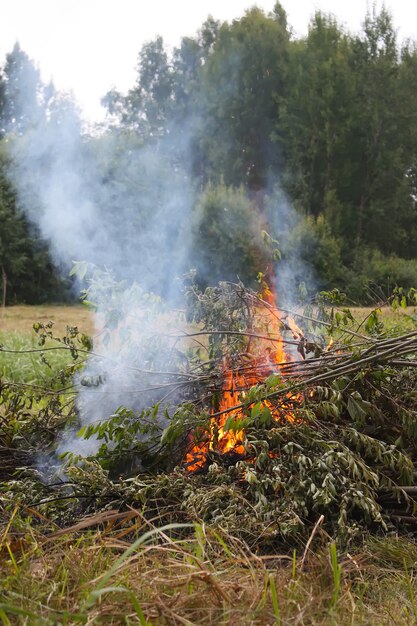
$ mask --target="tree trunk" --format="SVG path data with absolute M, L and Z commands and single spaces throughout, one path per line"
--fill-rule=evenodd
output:
M 3 287 L 2 296 L 2 304 L 3 316 L 4 314 L 6 304 L 7 286 L 7 275 L 3 265 L 2 266 L 1 268 L 2 272 L 2 283 Z

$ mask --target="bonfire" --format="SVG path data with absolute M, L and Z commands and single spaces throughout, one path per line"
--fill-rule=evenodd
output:
M 250 458 L 250 449 L 244 445 L 245 435 L 244 429 L 239 429 L 239 422 L 243 422 L 245 417 L 242 402 L 251 388 L 264 382 L 270 377 L 276 376 L 285 381 L 285 366 L 290 362 L 297 362 L 301 357 L 298 351 L 298 358 L 286 351 L 282 332 L 286 330 L 291 332 L 294 342 L 301 346 L 304 342 L 303 332 L 289 315 L 284 318 L 275 304 L 276 296 L 267 288 L 263 295 L 255 305 L 255 317 L 259 318 L 257 324 L 265 334 L 258 334 L 248 331 L 246 348 L 233 359 L 223 358 L 223 382 L 219 397 L 216 401 L 216 409 L 213 409 L 207 440 L 193 444 L 193 434 L 190 438 L 190 449 L 186 456 L 185 466 L 191 473 L 205 468 L 210 452 Z M 295 419 L 291 409 L 291 402 L 297 398 L 289 394 L 287 401 L 284 397 L 278 407 L 267 400 L 258 403 L 256 411 L 270 417 L 279 423 L 282 419 L 293 423 Z M 232 428 L 233 423 L 237 428 Z
M 139 409 L 121 407 L 107 418 L 82 428 L 77 437 L 97 440 L 95 451 L 88 456 L 67 454 L 57 462 L 59 477 L 40 476 L 38 458 L 56 459 L 56 443 L 78 419 L 75 407 L 58 390 L 33 423 L 28 421 L 25 436 L 26 466 L 19 439 L 9 437 L 8 458 L 19 458 L 20 474 L 5 474 L 4 490 L 60 523 L 99 511 L 139 507 L 145 516 L 165 522 L 205 522 L 244 539 L 252 547 L 266 549 L 277 542 L 293 543 L 309 536 L 312 531 L 332 534 L 345 544 L 357 539 L 370 529 L 380 532 L 416 524 L 414 496 L 417 492 L 415 458 L 417 440 L 416 377 L 417 330 L 401 335 L 383 330 L 376 310 L 357 324 L 349 310 L 337 305 L 338 293 L 326 294 L 308 309 L 290 311 L 279 308 L 277 296 L 264 286 L 259 294 L 239 284 L 223 283 L 202 291 L 192 284 L 187 293 L 187 324 L 147 341 L 143 354 L 133 345 L 138 365 L 130 368 L 138 378 L 136 397 L 151 403 Z M 6 425 L 19 418 L 38 391 L 10 384 L 2 387 L 7 415 Z M 59 341 L 77 360 L 86 341 L 72 328 L 69 336 Z M 121 357 L 106 364 L 107 372 L 123 367 L 121 335 L 112 326 Z M 106 381 L 106 374 L 95 381 L 82 380 L 83 385 L 91 384 L 95 400 Z M 96 345 L 88 357 L 105 367 Z M 41 338 L 52 331 L 37 325 Z M 39 423 L 45 422 L 44 437 L 39 439 Z

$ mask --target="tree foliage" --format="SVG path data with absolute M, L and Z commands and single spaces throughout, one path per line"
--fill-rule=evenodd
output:
M 367 11 L 361 33 L 348 33 L 333 16 L 318 11 L 312 19 L 306 36 L 294 38 L 283 6 L 278 1 L 268 15 L 256 7 L 230 23 L 220 23 L 209 16 L 195 36 L 184 37 L 171 53 L 159 36 L 139 50 L 136 82 L 125 95 L 113 89 L 102 99 L 109 113 L 109 128 L 99 136 L 84 136 L 82 145 L 94 155 L 94 176 L 109 184 L 94 198 L 109 228 L 122 229 L 121 213 L 136 237 L 143 237 L 152 208 L 139 192 L 144 184 L 143 162 L 160 162 L 165 181 L 169 170 L 195 192 L 190 214 L 194 239 L 189 239 L 193 266 L 214 263 L 213 250 L 217 251 L 213 278 L 254 275 L 253 266 L 265 258 L 258 234 L 265 227 L 275 238 L 288 237 L 288 229 L 281 229 L 282 205 L 270 212 L 274 185 L 280 185 L 301 220 L 292 236 L 304 249 L 304 259 L 316 269 L 318 284 L 344 287 L 353 297 L 362 298 L 364 291 L 357 281 L 383 275 L 391 267 L 390 285 L 400 282 L 399 264 L 391 260 L 381 272 L 375 268 L 384 255 L 413 264 L 417 242 L 417 118 L 415 105 L 417 86 L 417 51 L 414 42 L 399 44 L 391 15 L 385 8 Z M 51 85 L 43 85 L 36 67 L 17 43 L 0 71 L 0 113 L 2 137 L 22 136 L 41 120 L 60 122 L 64 101 Z M 214 205 L 226 196 L 233 206 L 234 223 L 225 223 L 226 213 L 214 209 Z M 173 212 L 170 202 L 160 218 L 168 222 Z M 21 265 L 20 253 L 10 248 L 17 268 Z M 126 213 L 120 205 L 120 198 L 126 199 Z M 11 194 L 7 202 L 16 203 Z M 246 226 L 246 245 L 242 245 Z
M 159 86 L 158 90 L 149 81 L 147 70 L 142 70 L 147 92 L 156 107 L 164 111 L 166 131 L 178 123 L 191 134 L 191 171 L 204 183 L 244 187 L 250 198 L 255 198 L 254 213 L 261 214 L 272 183 L 279 181 L 299 213 L 307 217 L 303 230 L 317 231 L 318 224 L 326 224 L 327 234 L 322 245 L 308 245 L 308 260 L 316 269 L 320 284 L 334 283 L 348 289 L 354 297 L 363 298 L 363 287 L 358 287 L 358 274 L 365 280 L 373 273 L 367 260 L 378 252 L 406 259 L 414 258 L 417 241 L 416 199 L 416 130 L 415 97 L 417 85 L 417 52 L 411 41 L 399 46 L 391 16 L 385 8 L 378 12 L 374 7 L 365 17 L 362 33 L 352 34 L 343 29 L 334 17 L 318 12 L 313 17 L 306 37 L 293 39 L 283 7 L 278 2 L 269 16 L 258 9 L 251 9 L 241 19 L 210 28 L 209 46 L 203 42 L 209 21 L 195 38 L 185 38 L 170 60 L 163 52 L 160 39 L 154 42 L 154 47 L 145 46 L 140 55 L 140 63 L 151 54 L 159 58 L 159 69 L 153 75 Z M 136 101 L 138 115 L 147 116 L 145 104 Z M 218 224 L 213 216 L 212 233 L 218 235 Z M 400 279 L 394 272 L 390 278 L 392 285 Z M 277 221 L 268 217 L 274 229 Z M 214 239 L 206 245 L 216 247 Z M 127 106 L 133 90 L 124 102 Z
M 266 272 L 271 262 L 271 254 L 262 237 L 262 219 L 254 203 L 250 201 L 242 188 L 236 190 L 221 184 L 214 186 L 208 186 L 201 196 L 195 209 L 191 234 L 194 247 L 191 256 L 193 263 L 197 270 L 199 280 L 205 285 L 222 280 L 235 280 L 237 275 L 244 283 L 253 285 L 259 272 Z
M 19 208 L 15 193 L 8 177 L 8 169 L 10 165 L 3 142 L 0 142 L 0 265 L 2 291 L 7 303 L 25 303 L 32 304 L 40 302 L 67 300 L 70 296 L 69 289 L 69 281 L 62 280 L 53 265 L 46 242 L 42 241 L 38 228 L 29 223 L 23 211 Z

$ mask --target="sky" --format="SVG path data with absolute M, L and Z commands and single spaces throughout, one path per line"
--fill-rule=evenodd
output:
M 178 45 L 181 36 L 193 36 L 210 13 L 216 19 L 230 21 L 241 16 L 249 8 L 255 4 L 267 12 L 273 10 L 274 0 L 117 0 L 1 0 L 0 41 L 0 63 L 4 62 L 5 56 L 17 41 L 40 69 L 44 81 L 52 80 L 58 89 L 72 92 L 88 120 L 99 120 L 103 114 L 99 99 L 112 87 L 124 92 L 134 85 L 138 52 L 143 44 L 159 34 L 169 46 Z M 307 31 L 309 20 L 317 9 L 331 13 L 352 32 L 359 31 L 368 7 L 372 7 L 372 0 L 281 0 L 295 35 L 304 35 Z M 392 12 L 399 39 L 411 38 L 417 40 L 417 0 L 386 0 L 385 6 Z M 381 7 L 381 0 L 377 0 L 377 7 Z

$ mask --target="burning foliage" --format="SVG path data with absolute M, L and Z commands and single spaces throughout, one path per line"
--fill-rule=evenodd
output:
M 17 474 L 3 476 L 4 503 L 20 501 L 63 525 L 74 522 L 80 515 L 110 508 L 140 507 L 147 516 L 169 522 L 203 521 L 244 539 L 252 547 L 266 549 L 284 541 L 294 542 L 307 537 L 320 516 L 322 532 L 329 532 L 347 544 L 368 528 L 384 530 L 396 524 L 414 524 L 415 466 L 417 408 L 415 355 L 417 351 L 417 330 L 401 336 L 384 331 L 376 311 L 363 323 L 356 325 L 350 311 L 321 303 L 301 313 L 281 310 L 269 290 L 256 293 L 239 284 L 222 283 L 203 292 L 192 284 L 187 291 L 187 319 L 179 328 L 155 332 L 155 340 L 137 349 L 138 364 L 128 363 L 137 377 L 137 393 L 156 398 L 153 405 L 136 409 L 120 408 L 107 419 L 84 425 L 79 436 L 95 442 L 95 455 L 67 454 L 57 482 L 52 466 L 56 436 L 80 419 L 74 406 L 58 388 L 34 415 L 28 404 L 41 396 L 40 392 L 3 382 L 2 446 L 15 454 L 26 446 L 39 466 L 21 468 Z M 76 365 L 86 340 L 73 329 L 61 345 L 70 351 Z M 112 330 L 123 360 L 122 328 L 113 323 Z M 49 460 L 49 474 L 40 479 L 39 459 Z M 89 381 L 97 399 L 102 382 Z M 161 350 L 169 367 L 161 369 Z M 99 359 L 99 345 L 89 359 Z M 52 330 L 39 328 L 41 338 Z M 120 367 L 119 361 L 105 367 Z

